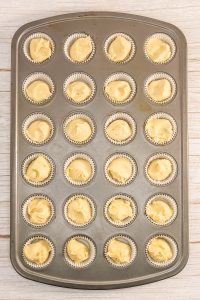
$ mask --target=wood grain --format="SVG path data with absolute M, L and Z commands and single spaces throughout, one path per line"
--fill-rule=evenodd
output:
M 200 41 L 199 37 L 200 27 L 200 0 L 183 0 L 179 1 L 169 0 L 145 0 L 141 1 L 133 0 L 87 0 L 83 1 L 75 0 L 37 0 L 33 1 L 21 0 L 0 0 L 0 138 L 1 142 L 0 153 L 0 247 L 0 299 L 24 300 L 39 299 L 109 299 L 160 299 L 164 300 L 169 298 L 173 300 L 199 299 L 200 289 L 200 179 L 200 98 Z M 9 154 L 10 150 L 9 133 L 11 123 L 10 116 L 10 51 L 11 39 L 15 31 L 22 25 L 33 20 L 60 14 L 79 11 L 93 11 L 116 11 L 137 14 L 159 19 L 172 23 L 180 28 L 186 36 L 188 43 L 188 111 L 189 147 L 189 165 L 190 169 L 189 182 L 190 224 L 190 259 L 185 269 L 175 277 L 159 282 L 139 287 L 120 290 L 102 291 L 89 291 L 65 289 L 33 282 L 20 277 L 12 267 L 9 258 L 9 177 L 10 170 L 9 165 Z

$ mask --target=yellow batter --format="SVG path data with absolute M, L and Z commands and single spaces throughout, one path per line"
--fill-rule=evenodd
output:
M 146 51 L 148 56 L 153 62 L 160 63 L 164 63 L 169 60 L 172 54 L 171 48 L 169 44 L 165 41 L 161 39 L 157 38 L 150 38 L 146 46 Z
M 79 142 L 79 143 L 87 141 L 91 137 L 92 133 L 92 129 L 88 121 L 83 118 L 75 118 L 69 122 L 65 128 L 65 132 L 69 139 L 75 142 Z
M 30 83 L 26 89 L 26 93 L 27 95 L 33 102 L 38 103 L 42 101 L 47 100 L 52 94 L 51 89 L 50 91 L 50 87 L 45 81 L 39 80 L 35 80 L 34 82 Z
M 110 44 L 108 48 L 108 55 L 111 61 L 112 60 L 114 62 L 122 62 L 129 58 L 131 52 L 132 46 L 131 42 L 126 38 L 122 36 L 117 36 Z
M 90 37 L 81 37 L 79 38 L 78 38 L 74 41 L 69 50 L 69 55 L 72 60 L 76 62 L 83 62 L 88 59 L 92 52 L 93 48 L 92 42 Z
M 168 119 L 162 118 L 157 118 L 159 119 L 154 119 L 148 120 L 145 126 L 145 130 L 147 134 L 154 142 L 159 143 L 169 142 L 172 139 L 173 135 L 173 128 L 171 123 Z
M 133 172 L 133 168 L 132 163 L 129 158 L 125 157 L 118 157 L 114 159 L 113 159 L 108 166 L 107 170 L 109 175 L 113 180 L 122 184 L 125 184 L 131 177 Z
M 30 123 L 30 124 L 26 129 L 26 134 L 28 137 L 28 138 L 34 142 L 36 142 L 41 143 L 47 141 L 50 136 L 52 131 L 52 127 L 51 125 L 48 121 L 44 120 L 35 120 Z
M 109 138 L 115 141 L 120 142 L 126 141 L 127 139 L 131 137 L 132 133 L 132 131 L 131 127 L 128 122 L 122 119 L 118 119 L 113 121 L 107 126 L 106 131 L 106 132 Z
M 163 224 L 169 221 L 173 215 L 173 208 L 164 200 L 160 197 L 159 197 L 154 200 L 150 202 L 147 206 L 146 211 L 146 215 L 155 222 L 161 224 Z
M 115 238 L 112 238 L 108 244 L 106 255 L 112 259 L 113 261 L 114 262 L 118 264 L 129 263 L 131 260 L 131 255 L 132 251 L 131 246 L 126 243 L 119 240 Z
M 65 171 L 68 178 L 69 178 L 74 182 L 80 183 L 83 182 L 83 183 L 88 181 L 91 178 L 92 174 L 92 167 L 89 161 L 85 159 L 81 158 L 76 158 L 69 164 Z
M 153 160 L 149 165 L 147 172 L 151 179 L 158 181 L 163 181 L 167 179 L 171 174 L 173 170 L 172 168 L 172 164 L 170 160 L 165 158 L 160 158 Z
M 115 80 L 110 82 L 106 85 L 105 90 L 106 93 L 111 100 L 117 103 L 122 103 L 126 101 L 129 97 L 132 91 L 130 84 L 127 81 L 123 80 Z
M 23 250 L 25 256 L 28 261 L 34 263 L 38 265 L 44 264 L 48 259 L 51 252 L 51 247 L 47 241 L 42 239 L 31 242 L 30 244 L 25 245 L 24 250 L 24 252 Z
M 26 179 L 29 181 L 36 183 L 45 181 L 50 175 L 52 170 L 50 162 L 44 157 L 42 156 L 38 156 L 38 157 L 32 160 L 28 166 L 26 172 Z
M 173 251 L 169 243 L 166 239 L 159 237 L 152 239 L 147 249 L 147 251 L 149 255 L 153 261 L 163 263 L 169 261 L 173 256 Z
M 73 82 L 72 82 L 67 85 L 66 91 L 68 98 L 73 100 L 74 102 L 79 103 L 86 101 L 91 95 L 92 94 L 92 90 L 90 86 L 85 82 L 80 80 L 78 80 Z
M 52 52 L 52 48 L 51 44 L 49 40 L 44 38 L 38 37 L 39 38 L 34 38 L 30 41 L 29 50 L 30 56 L 33 61 L 38 63 L 42 62 L 46 60 L 51 57 Z
M 74 197 L 73 200 L 71 200 L 67 207 L 67 214 L 69 219 L 73 222 L 77 224 L 83 225 L 88 223 L 91 220 L 92 216 L 92 210 L 90 202 L 84 197 L 76 196 L 78 197 Z
M 79 240 L 74 238 L 75 239 L 71 239 L 67 244 L 66 248 L 67 254 L 71 260 L 75 263 L 82 263 L 88 259 L 90 255 L 90 250 L 88 246 L 84 243 Z
M 33 224 L 38 224 L 36 225 L 42 224 L 40 225 L 47 223 L 50 218 L 52 214 L 52 211 L 51 206 L 48 200 L 44 198 L 34 197 L 36 198 L 32 198 L 30 202 L 28 203 L 27 208 L 27 214 L 29 221 Z
M 108 207 L 108 216 L 115 222 L 122 222 L 126 220 L 128 218 L 133 216 L 133 210 L 130 201 L 122 198 L 116 197 L 111 202 Z
M 172 94 L 172 87 L 170 81 L 166 79 L 155 79 L 157 80 L 153 80 L 148 84 L 147 91 L 147 92 L 150 98 L 152 99 L 156 102 L 161 102 L 166 100 L 170 98 Z

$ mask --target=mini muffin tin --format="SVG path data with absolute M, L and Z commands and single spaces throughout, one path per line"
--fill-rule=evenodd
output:
M 148 18 L 127 14 L 104 12 L 89 12 L 62 15 L 41 20 L 24 25 L 16 33 L 12 42 L 12 95 L 11 158 L 11 260 L 15 269 L 24 277 L 41 282 L 68 287 L 88 289 L 102 289 L 126 287 L 147 283 L 167 278 L 180 272 L 187 262 L 188 254 L 187 138 L 186 40 L 179 29 L 167 23 Z M 155 114 L 167 114 L 175 121 L 176 133 L 170 142 L 162 145 L 153 143 L 146 137 L 144 128 L 147 119 Z M 85 195 L 90 198 L 94 205 L 95 211 L 92 221 L 85 226 L 75 226 L 66 220 L 64 211 L 67 200 L 76 195 Z M 34 195 L 42 195 L 51 200 L 54 210 L 52 218 L 45 226 L 32 226 L 24 216 L 24 203 Z M 162 225 L 155 224 L 148 219 L 145 213 L 147 202 L 157 194 L 163 194 L 173 199 L 176 206 L 176 215 L 168 224 Z M 117 226 L 108 220 L 105 213 L 106 204 L 112 197 L 123 194 L 134 202 L 136 215 L 124 226 Z M 86 143 L 76 144 L 66 138 L 63 127 L 68 118 L 77 114 L 89 116 L 94 124 L 94 134 Z M 48 142 L 40 144 L 32 143 L 24 134 L 24 127 L 29 117 L 35 115 L 48 116 L 53 125 L 53 133 Z M 114 78 L 119 75 L 131 78 L 134 88 L 132 98 L 124 104 L 114 103 L 107 98 L 104 89 L 107 78 Z M 128 183 L 123 185 L 115 184 L 107 179 L 105 167 L 114 155 L 128 157 L 133 162 L 134 172 Z M 133 136 L 125 143 L 114 143 L 106 137 L 105 127 L 110 117 L 115 119 L 114 114 L 121 116 L 128 116 L 128 120 L 133 120 L 134 129 Z M 173 44 L 173 57 L 163 64 L 154 63 L 147 57 L 145 49 L 146 42 L 152 35 L 163 36 Z M 148 179 L 145 172 L 148 161 L 153 157 L 170 157 L 173 161 L 174 170 L 172 178 L 161 185 Z M 23 248 L 26 243 L 41 238 L 49 240 L 52 248 L 51 258 L 41 267 L 36 267 L 23 257 Z M 34 184 L 27 182 L 24 172 L 32 158 L 40 154 L 48 158 L 52 166 L 51 178 L 43 184 Z M 91 99 L 80 104 L 75 103 L 66 97 L 65 92 L 66 81 L 78 77 L 86 76 L 94 84 Z M 74 157 L 87 157 L 91 163 L 94 175 L 84 184 L 75 184 L 65 177 L 64 168 Z M 150 77 L 160 78 L 165 75 L 173 81 L 173 94 L 170 100 L 159 104 L 148 98 L 145 87 Z M 131 242 L 133 251 L 131 262 L 118 268 L 106 256 L 107 243 L 114 237 Z M 149 260 L 147 249 L 149 241 L 156 236 L 162 236 L 170 241 L 175 254 L 168 264 L 156 264 Z M 115 63 L 109 60 L 106 54 L 109 41 L 118 34 L 128 36 L 132 42 L 131 58 L 122 63 Z M 85 63 L 75 63 L 66 56 L 67 47 L 75 37 L 84 35 L 90 36 L 94 44 L 93 51 Z M 74 265 L 64 253 L 66 242 L 74 237 L 83 240 L 91 246 L 91 258 L 80 266 Z M 27 49 L 30 38 L 36 36 L 49 37 L 53 50 L 51 57 L 42 63 L 33 63 L 28 54 Z M 35 78 L 48 79 L 52 94 L 50 98 L 38 104 L 33 103 L 26 95 L 25 86 Z

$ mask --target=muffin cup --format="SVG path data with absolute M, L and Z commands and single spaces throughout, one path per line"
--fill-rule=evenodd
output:
M 25 243 L 23 247 L 22 254 L 23 259 L 28 266 L 34 269 L 42 269 L 48 267 L 52 261 L 55 255 L 55 247 L 53 243 L 45 236 L 41 235 L 37 235 L 28 239 Z M 46 240 L 49 244 L 51 248 L 51 251 L 48 260 L 44 263 L 42 264 L 38 264 L 31 262 L 25 257 L 24 252 L 24 247 L 29 244 L 30 244 L 34 241 L 38 241 L 36 240 Z
M 171 102 L 175 97 L 177 89 L 175 80 L 171 76 L 166 73 L 158 72 L 153 74 L 146 79 L 144 87 L 145 96 L 151 101 L 157 104 L 163 104 Z M 150 83 L 155 80 L 159 80 L 160 79 L 165 79 L 169 81 L 171 85 L 172 92 L 170 97 L 162 101 L 157 101 L 151 98 L 148 93 L 148 87 L 149 83 Z
M 74 144 L 78 145 L 82 145 L 87 143 L 91 141 L 94 137 L 96 128 L 94 121 L 86 114 L 82 113 L 75 113 L 66 118 L 64 122 L 63 127 L 64 134 L 67 140 Z M 92 132 L 90 137 L 86 140 L 82 142 L 78 142 L 71 139 L 70 138 L 67 133 L 66 130 L 67 125 L 73 120 L 78 119 L 76 118 L 80 118 L 85 120 L 89 123 Z
M 160 146 L 161 145 L 165 145 L 171 143 L 175 138 L 177 134 L 177 126 L 176 122 L 173 117 L 166 113 L 160 112 L 156 113 L 155 113 L 148 117 L 149 118 L 145 121 L 144 128 L 145 138 L 146 136 L 147 140 L 151 142 L 152 144 Z M 171 139 L 168 141 L 164 141 L 160 143 L 157 142 L 152 139 L 148 134 L 147 130 L 145 128 L 149 120 L 153 120 L 155 119 L 167 119 L 171 124 L 173 129 L 173 133 Z
M 115 235 L 108 239 L 104 247 L 104 255 L 109 264 L 113 267 L 118 268 L 125 268 L 130 266 L 134 261 L 136 257 L 137 253 L 137 249 L 134 241 L 129 236 L 121 234 L 117 234 L 119 235 Z M 115 262 L 107 255 L 107 251 L 109 243 L 112 239 L 116 239 L 127 244 L 131 246 L 131 258 L 130 262 L 126 263 L 119 264 Z
M 83 33 L 75 33 L 71 35 L 66 39 L 66 40 L 64 44 L 64 53 L 68 60 L 69 59 L 72 63 L 81 64 L 85 63 L 91 60 L 95 53 L 95 44 L 93 40 L 90 35 Z M 88 58 L 82 62 L 76 61 L 70 58 L 69 52 L 71 45 L 79 38 L 83 38 L 85 37 L 89 37 L 91 41 L 92 45 L 92 51 Z
M 178 252 L 178 248 L 177 244 L 174 239 L 173 240 L 170 236 L 162 234 L 158 234 L 158 235 L 153 236 L 148 242 L 146 246 L 146 250 L 145 251 L 148 263 L 154 267 L 159 268 L 163 268 L 167 267 L 172 264 L 175 260 L 177 256 Z M 148 248 L 151 242 L 154 238 L 162 238 L 166 240 L 170 245 L 172 249 L 173 253 L 173 256 L 169 261 L 165 262 L 158 262 L 153 260 L 148 253 Z
M 25 221 L 27 223 L 31 226 L 35 228 L 40 228 L 46 226 L 52 221 L 54 216 L 55 216 L 55 210 L 53 202 L 45 195 L 41 194 L 34 194 L 27 198 L 22 205 L 22 214 Z M 37 224 L 31 223 L 28 216 L 27 210 L 28 204 L 35 198 L 41 198 L 47 200 L 50 205 L 51 209 L 51 216 L 47 222 L 42 224 Z
M 55 127 L 53 122 L 50 117 L 43 113 L 40 113 L 36 112 L 38 113 L 32 113 L 31 115 L 27 116 L 22 125 L 22 131 L 23 135 L 28 142 L 32 144 L 40 146 L 41 145 L 43 145 L 49 142 L 53 137 L 54 133 L 54 129 Z M 51 133 L 49 137 L 44 141 L 43 142 L 39 142 L 31 140 L 26 132 L 27 129 L 32 122 L 37 120 L 41 120 L 46 121 L 50 124 L 51 128 Z
M 129 75 L 125 73 L 119 72 L 118 72 L 110 75 L 106 80 L 104 84 L 104 93 L 107 99 L 111 102 L 116 105 L 121 105 L 125 104 L 129 102 L 135 97 L 136 91 L 136 84 L 133 78 Z M 113 81 L 117 81 L 118 80 L 127 81 L 131 87 L 131 93 L 129 97 L 124 101 L 123 102 L 119 102 L 115 101 L 109 97 L 110 96 L 106 93 L 105 89 L 108 84 Z
M 53 179 L 55 172 L 55 166 L 52 159 L 50 157 L 43 153 L 35 153 L 27 156 L 22 164 L 22 175 L 25 181 L 29 184 L 33 186 L 34 186 L 38 187 L 43 186 L 47 184 Z M 32 161 L 38 157 L 38 156 L 42 156 L 46 159 L 47 159 L 51 166 L 51 172 L 48 178 L 41 182 L 34 182 L 27 179 L 26 174 L 27 169 L 29 165 Z
M 94 178 L 95 172 L 95 164 L 93 160 L 89 155 L 82 153 L 75 153 L 67 159 L 64 165 L 64 175 L 67 180 L 72 184 L 76 186 L 82 186 L 86 185 Z M 74 181 L 69 177 L 67 175 L 65 171 L 66 169 L 73 160 L 75 160 L 76 159 L 83 159 L 87 160 L 90 164 L 92 169 L 92 174 L 90 178 L 86 181 L 82 182 Z
M 110 35 L 106 40 L 104 46 L 104 52 L 108 60 L 114 63 L 119 64 L 123 64 L 128 62 L 134 57 L 136 49 L 135 47 L 135 43 L 133 39 L 128 35 L 123 33 L 117 33 Z M 129 55 L 126 59 L 122 61 L 116 62 L 110 59 L 108 51 L 109 45 L 110 47 L 111 42 L 113 42 L 115 38 L 119 37 L 120 35 L 126 39 L 131 42 L 131 50 Z
M 165 64 L 171 61 L 174 57 L 176 53 L 176 46 L 174 41 L 169 35 L 162 33 L 156 33 L 147 38 L 144 45 L 144 51 L 145 55 L 149 61 L 150 60 L 152 63 L 157 64 Z M 171 54 L 170 58 L 165 61 L 161 62 L 154 62 L 148 55 L 147 50 L 147 46 L 148 42 L 153 38 L 156 38 L 161 40 L 169 44 L 169 45 L 171 49 Z
M 96 214 L 96 207 L 94 203 L 89 196 L 88 196 L 84 194 L 76 194 L 74 195 L 69 197 L 66 202 L 64 206 L 64 216 L 67 222 L 73 226 L 78 228 L 82 228 L 87 226 L 91 223 L 92 223 L 95 218 Z M 91 207 L 92 212 L 92 216 L 90 220 L 86 223 L 84 224 L 80 224 L 76 223 L 69 218 L 67 213 L 68 205 L 77 197 L 85 198 L 89 203 Z
M 44 104 L 50 101 L 52 98 L 55 92 L 55 89 L 54 84 L 52 80 L 47 74 L 40 72 L 36 72 L 31 74 L 24 80 L 22 88 L 23 93 L 26 99 L 33 104 L 39 105 Z M 27 87 L 36 80 L 40 80 L 43 81 L 48 84 L 51 92 L 51 96 L 47 99 L 42 100 L 38 102 L 36 102 L 30 98 L 28 96 L 26 92 Z
M 69 77 L 68 76 L 64 82 L 63 89 L 64 95 L 68 100 L 74 104 L 79 105 L 77 106 L 83 105 L 89 102 L 94 98 L 96 91 L 96 86 L 94 81 L 91 76 L 88 75 L 82 72 L 75 72 L 77 73 L 72 73 Z M 82 81 L 86 83 L 90 87 L 92 91 L 90 97 L 85 100 L 81 102 L 80 103 L 73 100 L 72 98 L 68 97 L 67 92 L 67 86 L 71 83 L 76 81 Z
M 92 239 L 87 236 L 83 235 L 75 235 L 71 237 L 66 241 L 64 248 L 64 250 L 63 252 L 65 260 L 72 268 L 79 269 L 86 268 L 91 264 L 92 264 L 95 259 L 96 255 L 96 248 L 95 244 L 92 240 Z M 67 248 L 67 244 L 71 239 L 76 239 L 83 243 L 88 247 L 89 247 L 90 251 L 90 257 L 85 261 L 80 263 L 76 263 L 70 259 L 71 258 L 67 255 L 66 246 Z
M 23 47 L 23 51 L 26 58 L 31 62 L 35 64 L 41 64 L 49 60 L 54 55 L 55 49 L 55 44 L 51 37 L 48 35 L 44 33 L 39 32 L 37 33 L 31 34 L 25 41 Z M 29 50 L 29 46 L 32 39 L 34 39 L 35 38 L 43 38 L 49 41 L 51 45 L 51 56 L 45 60 L 41 62 L 34 61 L 30 56 Z
M 151 197 L 150 197 L 145 206 L 145 215 L 150 222 L 155 225 L 160 226 L 166 226 L 171 224 L 176 219 L 178 211 L 177 205 L 174 199 L 170 196 L 166 194 L 163 194 L 159 193 L 161 194 L 156 194 Z M 162 200 L 171 206 L 173 210 L 173 214 L 171 218 L 166 222 L 165 223 L 159 222 L 157 222 L 152 219 L 148 216 L 146 212 L 148 207 L 152 202 L 158 198 L 158 197 L 162 198 Z
M 129 115 L 125 113 L 115 113 L 110 116 L 105 123 L 104 130 L 105 135 L 107 139 L 111 142 L 116 145 L 123 145 L 127 144 L 135 138 L 136 132 L 136 123 L 133 118 Z M 118 141 L 111 139 L 107 133 L 107 128 L 114 120 L 121 120 L 128 121 L 126 122 L 130 125 L 132 132 L 132 133 L 130 137 L 124 141 Z
M 135 161 L 131 156 L 126 153 L 117 153 L 115 154 L 110 156 L 107 160 L 104 168 L 104 172 L 106 179 L 115 185 L 119 186 L 123 186 L 127 185 L 131 182 L 133 181 L 136 176 L 137 172 L 137 166 Z M 113 179 L 112 178 L 109 174 L 108 171 L 108 167 L 111 162 L 118 157 L 123 157 L 127 158 L 131 161 L 132 165 L 132 173 L 131 177 L 126 181 L 128 182 L 122 183 L 118 182 Z
M 137 213 L 137 207 L 135 202 L 133 198 L 125 194 L 120 193 L 122 194 L 117 194 L 110 198 L 106 203 L 104 207 L 104 213 L 105 217 L 108 221 L 108 222 L 117 227 L 125 227 L 129 225 L 135 220 Z M 133 213 L 133 215 L 132 216 L 127 218 L 126 220 L 122 221 L 113 221 L 111 217 L 109 216 L 108 211 L 109 206 L 114 199 L 119 197 L 129 201 L 131 205 Z
M 166 153 L 158 153 L 156 154 L 151 156 L 148 160 L 145 166 L 145 175 L 149 182 L 153 184 L 153 185 L 160 186 L 164 186 L 170 184 L 176 178 L 177 174 L 177 164 L 174 158 L 170 155 Z M 162 181 L 155 180 L 151 178 L 148 174 L 148 168 L 151 162 L 156 159 L 167 159 L 171 162 L 172 166 L 172 172 L 170 176 L 164 180 Z

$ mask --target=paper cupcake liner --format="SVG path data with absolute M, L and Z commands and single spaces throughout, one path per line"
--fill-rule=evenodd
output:
M 167 235 L 163 234 L 159 234 L 154 236 L 148 241 L 145 251 L 148 263 L 154 267 L 160 268 L 164 268 L 167 267 L 172 264 L 175 260 L 177 256 L 178 252 L 178 248 L 177 244 L 174 239 Z M 173 253 L 173 257 L 169 260 L 166 262 L 158 262 L 153 260 L 148 253 L 148 249 L 149 245 L 154 238 L 162 238 L 166 240 L 170 245 L 172 249 Z
M 66 241 L 64 248 L 64 250 L 63 252 L 65 260 L 70 266 L 71 267 L 75 269 L 79 269 L 86 268 L 92 264 L 95 259 L 96 255 L 96 248 L 95 244 L 92 240 L 92 239 L 87 236 L 83 235 L 75 235 L 71 237 Z M 67 254 L 66 247 L 68 242 L 73 239 L 76 239 L 82 242 L 88 247 L 89 247 L 90 251 L 90 257 L 85 261 L 80 263 L 76 263 L 70 259 L 70 258 Z
M 25 41 L 23 47 L 23 51 L 26 58 L 31 62 L 35 64 L 41 64 L 51 59 L 54 54 L 55 50 L 55 44 L 52 38 L 48 35 L 44 33 L 39 32 L 37 33 L 31 34 Z M 32 39 L 34 39 L 35 38 L 43 38 L 49 41 L 51 45 L 51 56 L 47 59 L 41 62 L 34 61 L 30 56 L 29 50 L 29 46 Z
M 25 181 L 29 184 L 33 186 L 39 187 L 42 186 L 47 185 L 53 178 L 55 174 L 55 166 L 53 161 L 50 157 L 43 153 L 37 153 L 31 154 L 27 156 L 22 164 L 22 175 Z M 29 180 L 26 175 L 26 171 L 29 165 L 32 161 L 38 157 L 38 156 L 42 156 L 46 159 L 47 159 L 51 166 L 51 172 L 48 178 L 41 182 L 34 182 Z
M 32 144 L 40 146 L 41 145 L 43 145 L 47 143 L 53 138 L 55 126 L 53 122 L 50 117 L 43 113 L 40 113 L 36 112 L 31 114 L 26 117 L 22 125 L 22 131 L 23 135 L 28 142 Z M 29 137 L 26 131 L 30 124 L 36 120 L 42 120 L 46 121 L 50 124 L 51 128 L 51 132 L 50 135 L 45 141 L 41 142 L 34 141 L 31 139 Z
M 117 72 L 110 75 L 106 80 L 104 84 L 104 93 L 107 99 L 111 102 L 116 105 L 121 105 L 125 104 L 129 102 L 135 97 L 136 91 L 136 85 L 135 81 L 131 76 L 126 73 L 121 72 Z M 118 81 L 116 80 L 121 80 L 126 81 L 130 84 L 131 88 L 131 93 L 130 95 L 125 101 L 121 102 L 114 101 L 106 92 L 105 89 L 108 84 L 113 81 Z
M 144 47 L 144 51 L 145 55 L 149 61 L 150 60 L 152 63 L 157 64 L 165 64 L 171 61 L 174 57 L 176 53 L 176 46 L 174 41 L 169 35 L 162 33 L 156 33 L 147 38 L 147 40 L 145 42 Z M 148 55 L 147 50 L 147 46 L 148 42 L 153 38 L 156 38 L 161 40 L 169 44 L 171 49 L 171 56 L 166 61 L 160 62 L 156 62 L 151 59 Z
M 108 221 L 108 222 L 117 227 L 125 227 L 131 224 L 135 219 L 137 215 L 137 206 L 135 200 L 131 197 L 125 194 L 121 193 L 113 196 L 107 201 L 104 207 L 104 213 L 105 217 Z M 132 216 L 127 218 L 126 220 L 122 221 L 113 221 L 111 217 L 108 214 L 108 210 L 109 206 L 114 199 L 118 198 L 118 197 L 129 201 L 131 205 L 133 213 L 133 215 Z
M 90 182 L 91 182 L 94 177 L 96 169 L 95 164 L 92 158 L 88 155 L 84 153 L 75 153 L 67 159 L 64 165 L 64 175 L 67 180 L 72 184 L 76 186 L 82 186 L 86 185 Z M 66 169 L 72 161 L 79 158 L 87 160 L 90 164 L 92 169 L 92 174 L 90 178 L 86 181 L 82 182 L 75 181 L 68 177 L 66 173 Z
M 34 269 L 42 269 L 48 267 L 52 261 L 55 255 L 55 247 L 52 241 L 50 241 L 50 239 L 43 235 L 38 234 L 38 235 L 32 237 L 28 239 L 25 243 L 23 247 L 22 254 L 23 259 L 26 264 L 30 267 Z M 36 241 L 39 240 L 46 240 L 49 244 L 51 248 L 51 251 L 48 259 L 45 263 L 41 264 L 38 264 L 31 262 L 25 257 L 24 252 L 24 247 L 28 244 L 33 243 L 31 242 Z
M 106 179 L 112 183 L 117 186 L 125 186 L 129 184 L 133 181 L 136 176 L 137 172 L 137 166 L 135 161 L 129 154 L 125 153 L 117 153 L 115 154 L 110 156 L 107 160 L 104 168 L 104 172 Z M 132 173 L 131 177 L 126 181 L 128 182 L 122 183 L 118 182 L 113 179 L 112 178 L 109 174 L 107 169 L 109 165 L 113 160 L 114 159 L 120 157 L 125 157 L 127 158 L 131 161 L 132 165 Z
M 115 113 L 110 116 L 105 123 L 104 128 L 104 132 L 107 139 L 111 142 L 116 145 L 123 145 L 127 144 L 132 141 L 135 137 L 136 133 L 136 123 L 134 119 L 129 115 L 125 113 Z M 123 141 L 118 141 L 111 139 L 107 133 L 107 128 L 114 120 L 123 120 L 127 121 L 127 122 L 131 128 L 132 132 L 131 136 L 127 139 Z
M 160 194 L 156 194 L 149 198 L 145 206 L 145 215 L 150 222 L 155 225 L 160 226 L 166 226 L 171 224 L 176 219 L 178 211 L 177 204 L 174 199 L 170 196 L 166 194 L 164 194 L 158 193 Z M 158 197 L 162 198 L 163 201 L 170 205 L 173 210 L 173 214 L 171 218 L 167 221 L 165 223 L 159 222 L 157 222 L 152 219 L 148 216 L 146 212 L 148 207 L 152 202 L 158 198 Z
M 117 33 L 110 35 L 106 40 L 104 46 L 104 52 L 109 61 L 110 61 L 117 64 L 123 64 L 128 62 L 134 57 L 136 50 L 135 46 L 135 42 L 134 42 L 133 38 L 126 34 L 122 33 Z M 114 39 L 118 37 L 118 36 L 122 36 L 123 37 L 129 41 L 131 42 L 131 51 L 129 55 L 125 60 L 117 62 L 113 61 L 109 56 L 108 49 L 111 43 Z
M 145 96 L 151 101 L 157 104 L 163 104 L 171 102 L 175 97 L 177 89 L 176 83 L 174 79 L 174 78 L 166 73 L 160 72 L 153 74 L 146 79 L 144 87 Z M 159 80 L 160 79 L 165 79 L 169 81 L 171 85 L 172 92 L 170 97 L 162 101 L 157 101 L 151 98 L 148 93 L 148 87 L 149 83 L 155 80 Z
M 137 250 L 136 245 L 132 238 L 127 235 L 121 234 L 117 234 L 108 239 L 106 243 L 105 242 L 104 251 L 104 255 L 109 264 L 114 267 L 117 268 L 124 268 L 128 267 L 133 263 L 135 259 L 137 254 Z M 122 242 L 124 242 L 130 245 L 131 247 L 131 257 L 130 262 L 126 263 L 119 264 L 113 261 L 107 254 L 107 250 L 109 243 L 112 239 L 117 239 Z
M 166 113 L 160 112 L 156 113 L 155 113 L 148 117 L 148 118 L 145 122 L 144 126 L 144 130 L 145 136 L 152 144 L 157 145 L 165 145 L 171 143 L 175 138 L 177 134 L 177 124 L 174 118 L 170 115 Z M 173 129 L 173 133 L 171 139 L 168 141 L 164 141 L 159 143 L 153 140 L 148 134 L 147 130 L 145 128 L 149 120 L 154 120 L 155 119 L 167 119 L 171 124 Z
M 66 202 L 64 206 L 64 216 L 67 222 L 73 226 L 78 228 L 82 228 L 86 227 L 93 222 L 96 216 L 96 207 L 92 199 L 88 196 L 84 194 L 76 194 L 74 195 L 69 197 Z M 67 209 L 68 211 L 68 205 L 77 197 L 85 198 L 89 203 L 92 211 L 92 215 L 91 219 L 86 223 L 84 224 L 78 224 L 71 220 L 68 216 Z
M 64 44 L 64 53 L 68 60 L 69 59 L 72 63 L 81 64 L 85 63 L 89 61 L 93 58 L 93 57 L 95 53 L 95 44 L 93 40 L 90 35 L 83 33 L 75 33 L 71 35 L 66 39 L 66 40 Z M 72 44 L 79 38 L 83 38 L 84 37 L 89 37 L 91 41 L 92 45 L 92 51 L 88 58 L 82 62 L 76 61 L 72 59 L 71 58 L 69 54 L 69 50 Z
M 54 95 L 55 91 L 55 89 L 54 84 L 52 80 L 47 74 L 40 72 L 36 72 L 31 74 L 24 80 L 22 88 L 23 93 L 26 99 L 30 102 L 37 105 L 45 104 L 51 100 Z M 26 88 L 32 83 L 37 80 L 39 80 L 43 81 L 49 85 L 50 90 L 52 94 L 48 99 L 45 99 L 38 102 L 36 102 L 30 98 L 28 96 L 26 92 Z
M 48 225 L 53 219 L 55 215 L 55 207 L 52 201 L 50 198 L 43 194 L 34 194 L 30 196 L 23 202 L 22 207 L 22 214 L 25 222 L 34 228 L 40 228 Z M 47 200 L 51 207 L 51 216 L 48 221 L 42 224 L 35 224 L 31 222 L 28 216 L 27 210 L 28 204 L 35 198 L 41 198 Z
M 90 142 L 94 137 L 96 131 L 96 127 L 94 122 L 87 114 L 83 113 L 74 113 L 67 117 L 64 122 L 63 127 L 64 134 L 67 140 L 74 144 L 78 145 L 82 145 Z M 78 142 L 71 139 L 68 135 L 66 131 L 66 128 L 69 123 L 73 120 L 78 119 L 76 118 L 80 118 L 85 120 L 89 123 L 92 132 L 90 137 L 86 140 L 82 142 Z
M 77 73 L 72 73 L 69 77 L 68 76 L 64 82 L 63 89 L 64 95 L 68 100 L 74 104 L 79 105 L 77 106 L 83 105 L 93 100 L 94 97 L 96 92 L 96 85 L 94 81 L 91 76 L 88 75 L 82 72 L 75 72 Z M 90 97 L 85 100 L 81 102 L 77 102 L 68 96 L 66 90 L 67 90 L 67 86 L 71 83 L 76 81 L 82 81 L 86 83 L 90 87 L 92 91 Z
M 151 156 L 148 160 L 145 166 L 145 175 L 149 182 L 150 181 L 153 185 L 160 186 L 164 186 L 170 184 L 176 178 L 177 174 L 177 164 L 175 160 L 172 156 L 167 153 L 156 153 L 156 154 Z M 162 181 L 155 180 L 151 178 L 148 174 L 148 168 L 151 162 L 156 159 L 164 159 L 162 158 L 167 159 L 171 162 L 172 166 L 172 172 L 170 176 L 166 179 Z

